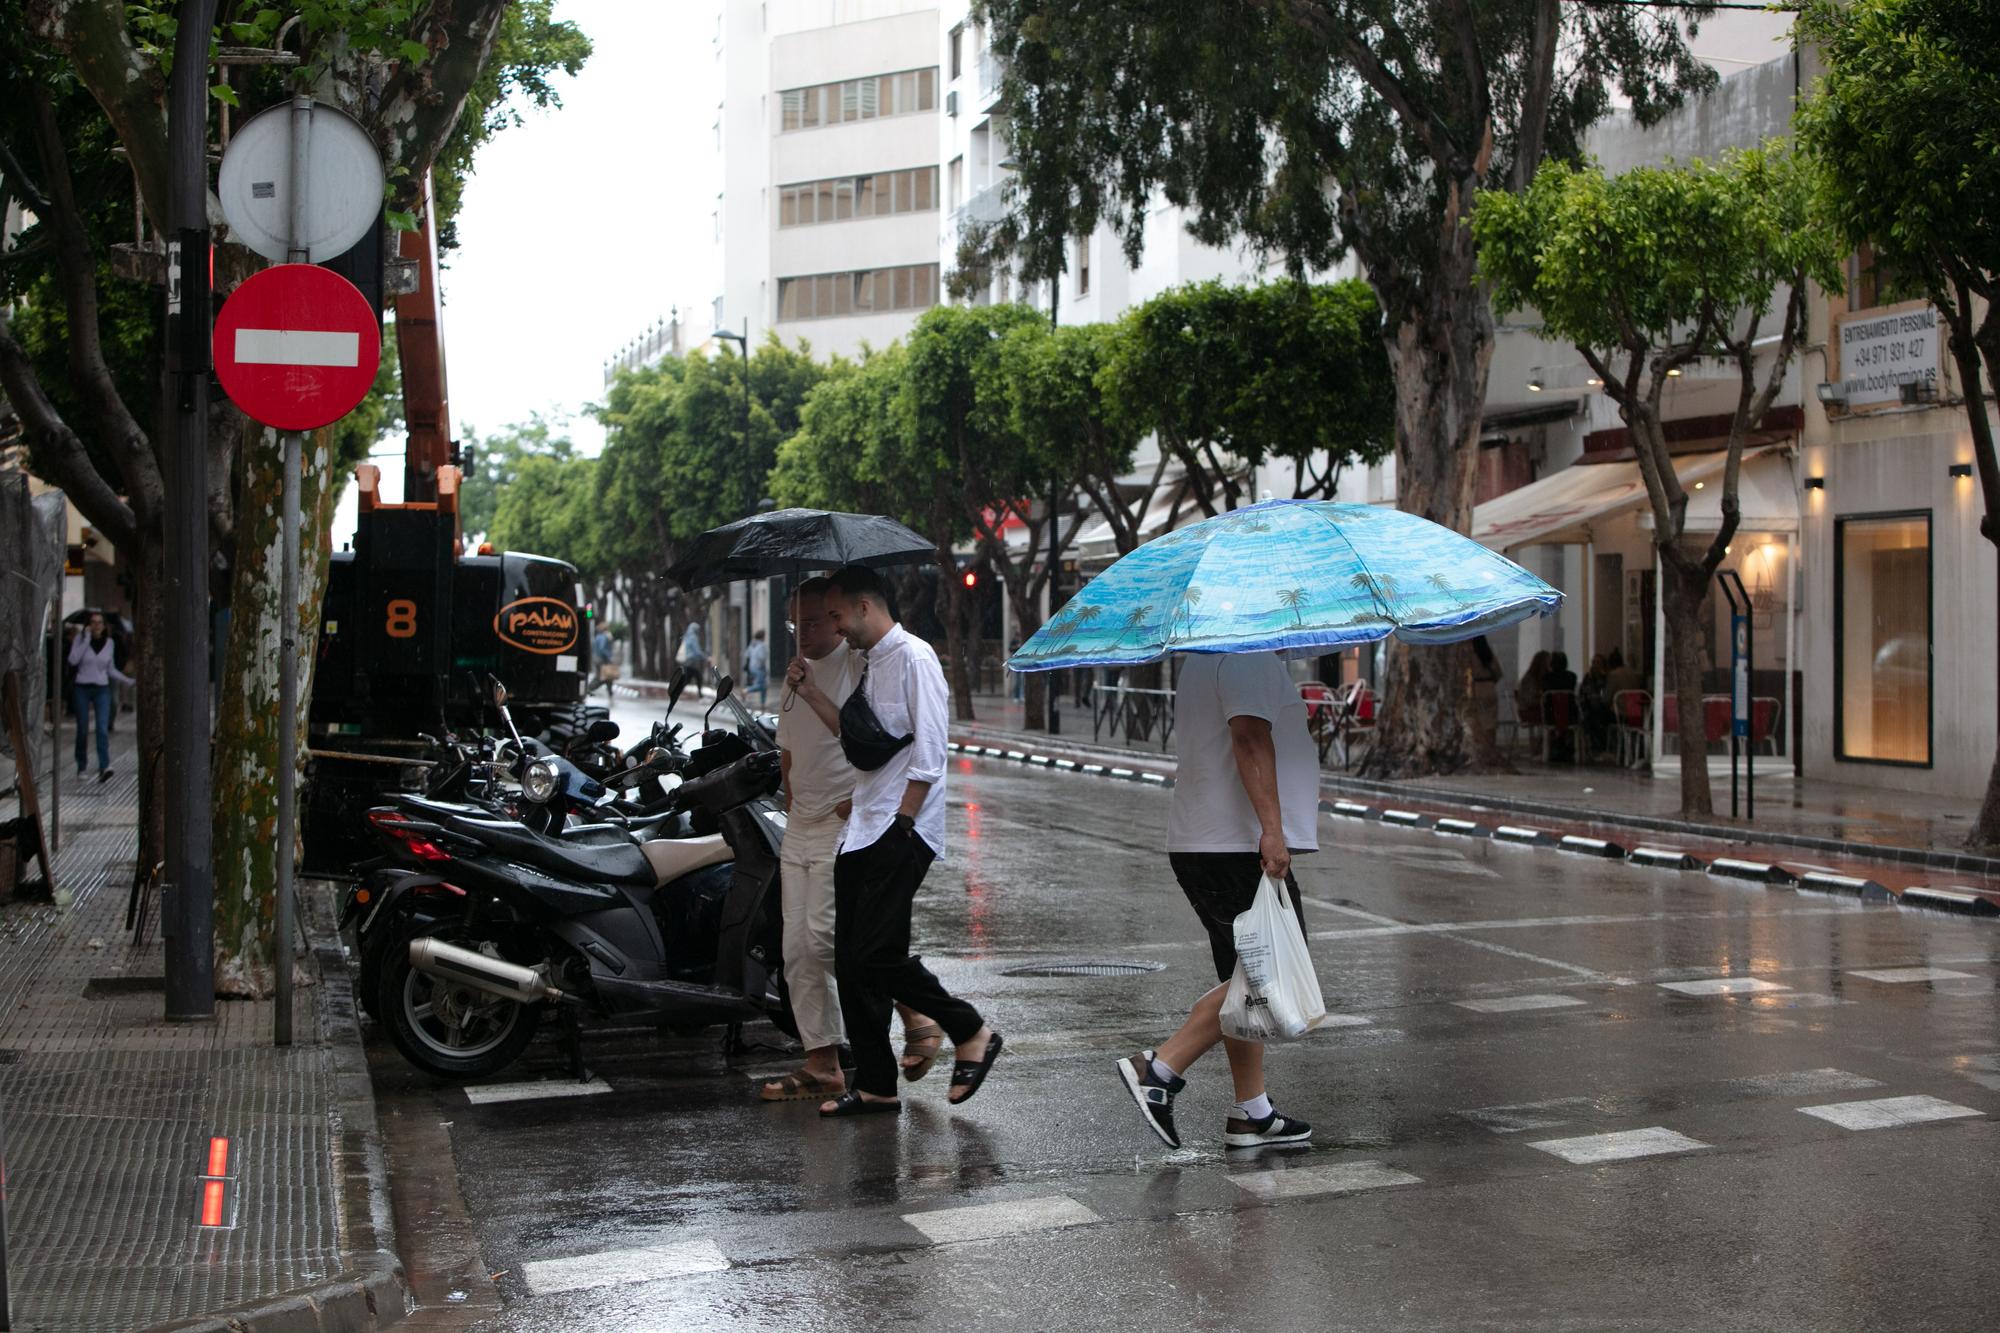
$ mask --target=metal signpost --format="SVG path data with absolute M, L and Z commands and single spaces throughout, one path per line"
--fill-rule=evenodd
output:
M 1745 804 L 1743 817 L 1754 821 L 1754 747 L 1752 741 L 1753 699 L 1750 676 L 1754 644 L 1754 630 L 1751 617 L 1752 606 L 1739 573 L 1734 570 L 1721 570 L 1716 577 L 1731 607 L 1731 679 L 1732 720 L 1731 737 L 1731 814 L 1734 819 L 1738 813 L 1738 750 L 1743 758 Z
M 373 385 L 380 358 L 380 325 L 372 306 L 352 283 L 312 262 L 347 252 L 373 227 L 380 213 L 384 170 L 375 147 L 357 122 L 302 95 L 258 114 L 240 128 L 220 166 L 218 194 L 234 235 L 260 254 L 283 263 L 251 277 L 232 294 L 216 323 L 214 358 L 218 377 L 231 399 L 251 418 L 282 431 L 281 561 L 276 902 L 273 933 L 275 1045 L 290 1045 L 292 1035 L 293 862 L 296 796 L 298 547 L 301 432 L 331 424 L 358 405 Z

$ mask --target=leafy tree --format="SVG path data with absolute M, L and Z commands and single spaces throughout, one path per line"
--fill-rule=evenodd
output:
M 2000 153 L 1993 130 L 2000 121 L 2000 6 L 1989 0 L 1845 0 L 1839 4 L 1810 0 L 1801 19 L 1801 34 L 1820 43 L 1829 67 L 1796 117 L 1800 146 L 1817 167 L 1820 202 L 1848 245 L 1871 244 L 1877 257 L 1920 288 L 1944 319 L 1964 399 L 1983 503 L 1982 535 L 2000 547 L 2000 469 L 1990 412 L 2000 380 Z M 2000 848 L 2000 754 L 1996 757 L 1982 805 L 1967 844 L 1976 850 Z
M 1842 248 L 1812 214 L 1809 177 L 1790 154 L 1776 149 L 1732 154 L 1719 163 L 1637 169 L 1612 178 L 1595 168 L 1547 164 L 1524 193 L 1486 192 L 1479 196 L 1472 226 L 1480 244 L 1480 271 L 1501 310 L 1534 306 L 1550 335 L 1574 342 L 1626 422 L 1645 485 L 1663 577 L 1663 607 L 1678 699 L 1683 814 L 1712 814 L 1702 704 L 1701 621 L 1709 586 L 1738 528 L 1741 451 L 1776 397 L 1807 325 L 1809 283 L 1839 289 Z M 1665 431 L 1662 395 L 1674 376 L 1704 357 L 1729 365 L 1738 379 L 1721 487 L 1721 524 L 1699 554 L 1689 548 L 1686 521 L 1689 496 L 1679 481 Z M 1758 347 L 1774 337 L 1761 367 Z
M 1029 448 L 1045 455 L 1044 469 L 1071 482 L 1088 496 L 1097 513 L 1110 525 L 1117 551 L 1125 554 L 1140 545 L 1140 527 L 1163 476 L 1167 455 L 1162 451 L 1147 481 L 1128 491 L 1122 480 L 1131 470 L 1142 429 L 1124 402 L 1107 390 L 1106 373 L 1121 347 L 1117 327 L 1104 324 L 1015 329 L 1001 344 L 1001 362 L 1012 432 Z
M 1383 335 L 1395 380 L 1398 505 L 1463 532 L 1471 521 L 1480 420 L 1494 336 L 1491 308 L 1474 275 L 1474 246 L 1463 221 L 1478 189 L 1524 189 L 1544 156 L 1573 157 L 1584 131 L 1620 98 L 1648 123 L 1715 78 L 1687 49 L 1672 11 L 1628 4 L 1562 4 L 1555 0 L 1299 0 L 1285 5 L 1191 4 L 1168 0 L 980 0 L 1007 71 L 1003 92 L 1019 174 L 1009 188 L 1025 234 L 1045 247 L 1109 221 L 1136 259 L 1155 199 L 1195 210 L 1194 235 L 1216 245 L 1241 239 L 1284 258 L 1295 273 L 1326 269 L 1351 247 L 1383 309 Z M 1463 762 L 1469 745 L 1460 671 L 1451 654 L 1411 652 L 1392 644 L 1384 717 L 1370 763 L 1382 772 L 1448 771 Z
M 1393 439 L 1393 387 L 1379 338 L 1380 320 L 1373 297 L 1361 282 L 1240 286 L 1211 281 L 1175 288 L 1133 308 L 1121 319 L 1116 351 L 1105 371 L 1107 391 L 1117 398 L 1123 412 L 1157 434 L 1163 448 L 1182 464 L 1190 500 L 1209 516 L 1244 503 L 1257 468 L 1275 459 L 1293 462 L 1295 497 L 1332 496 L 1346 464 L 1377 461 L 1388 453 Z
M 0 317 L 0 385 L 25 424 L 34 468 L 64 489 L 93 525 L 112 539 L 135 582 L 142 794 L 139 865 L 156 863 L 164 843 L 161 738 L 163 603 L 161 462 L 147 424 L 158 418 L 158 338 L 120 310 L 157 308 L 157 296 L 123 287 L 109 247 L 122 236 L 164 234 L 167 196 L 166 73 L 179 11 L 165 0 L 0 1 L 0 181 L 11 198 L 28 204 L 40 223 L 5 262 L 10 293 L 39 281 L 33 304 L 62 309 L 62 373 L 52 377 L 9 317 Z M 232 625 L 216 739 L 216 937 L 218 990 L 260 992 L 269 982 L 276 735 L 276 644 L 285 615 L 297 614 L 305 643 L 316 633 L 337 456 L 355 446 L 359 432 L 320 431 L 307 442 L 302 490 L 300 605 L 289 610 L 277 604 L 279 451 L 273 437 L 217 403 L 208 452 L 211 536 L 229 592 Z M 435 5 L 325 0 L 301 11 L 296 70 L 268 64 L 216 85 L 215 99 L 251 111 L 303 90 L 356 116 L 383 150 L 391 185 L 391 218 L 405 218 L 427 174 L 454 143 L 464 148 L 458 169 L 492 126 L 483 118 L 468 140 L 460 125 L 467 102 L 482 85 L 495 99 L 577 64 L 587 46 L 571 25 L 550 23 L 546 4 L 474 0 Z M 270 46 L 284 14 L 231 0 L 221 6 L 218 39 Z M 224 292 L 263 263 L 219 235 L 216 281 Z M 150 251 L 142 247 L 130 260 L 143 273 Z
M 592 584 L 604 564 L 597 479 L 598 459 L 570 456 L 566 453 L 532 453 L 523 458 L 510 488 L 498 499 L 490 539 L 497 548 L 530 552 L 569 562 Z
M 473 469 L 461 486 L 459 508 L 461 529 L 469 539 L 483 533 L 498 546 L 550 554 L 533 545 L 517 543 L 492 536 L 499 507 L 530 459 L 544 457 L 566 462 L 575 455 L 569 437 L 555 433 L 555 426 L 536 412 L 527 422 L 511 425 L 494 434 L 482 437 L 469 426 L 463 432 L 463 444 L 473 453 Z

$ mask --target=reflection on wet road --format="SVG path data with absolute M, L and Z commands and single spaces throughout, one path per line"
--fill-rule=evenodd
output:
M 961 758 L 952 767 L 952 859 L 934 869 L 917 911 L 918 951 L 1008 1034 L 1007 1054 L 971 1108 L 946 1107 L 943 1067 L 911 1092 L 901 1120 L 819 1121 L 808 1104 L 760 1105 L 754 1083 L 793 1064 L 766 1028 L 747 1035 L 772 1047 L 725 1059 L 714 1035 L 605 1034 L 590 1043 L 596 1087 L 566 1085 L 554 1047 L 537 1047 L 496 1094 L 439 1087 L 375 1058 L 392 1127 L 444 1122 L 478 1266 L 467 1302 L 419 1314 L 420 1326 L 537 1329 L 992 1327 L 1398 1328 L 1981 1327 L 1994 1309 L 1985 1244 L 1999 1218 L 2000 930 L 1984 923 L 1323 817 L 1323 853 L 1299 862 L 1307 928 L 1335 1025 L 1269 1056 L 1270 1090 L 1280 1107 L 1320 1127 L 1311 1148 L 1244 1157 L 1219 1147 L 1230 1092 L 1219 1054 L 1193 1069 L 1178 1112 L 1186 1148 L 1169 1153 L 1139 1124 L 1111 1062 L 1164 1036 L 1213 977 L 1205 945 L 1160 853 L 1169 794 L 1138 785 Z M 1165 964 L 1121 978 L 1008 975 L 1025 965 L 1087 960 Z M 397 1219 L 406 1237 L 427 1222 L 406 1204 Z

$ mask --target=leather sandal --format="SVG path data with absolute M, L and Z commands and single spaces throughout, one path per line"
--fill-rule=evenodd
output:
M 948 1099 L 953 1106 L 963 1105 L 971 1100 L 982 1085 L 1004 1045 L 1002 1034 L 996 1030 L 991 1033 L 983 1057 L 979 1060 L 954 1060 L 950 1089 L 967 1088 L 964 1097 Z
M 903 1063 L 901 1067 L 902 1075 L 906 1081 L 915 1082 L 924 1078 L 937 1061 L 946 1035 L 943 1029 L 935 1024 L 905 1027 L 902 1060 L 906 1062 L 914 1058 L 918 1060 L 916 1064 Z M 923 1051 L 920 1047 L 928 1047 L 928 1055 Z
M 823 1108 L 817 1113 L 824 1118 L 836 1118 L 876 1114 L 900 1114 L 903 1108 L 901 1100 L 873 1101 L 862 1098 L 857 1091 L 848 1091 L 833 1099 L 833 1110 Z

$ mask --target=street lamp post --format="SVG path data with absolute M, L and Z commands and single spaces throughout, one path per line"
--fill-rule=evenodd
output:
M 748 359 L 748 320 L 746 316 L 742 333 L 719 328 L 710 335 L 714 339 L 736 343 L 742 363 L 743 395 L 743 412 L 741 426 L 741 441 L 746 477 L 746 514 L 758 512 L 758 487 L 750 439 L 751 399 L 750 370 Z M 751 607 L 747 597 L 744 606 L 747 621 Z M 747 636 L 748 628 L 746 623 L 743 631 Z

